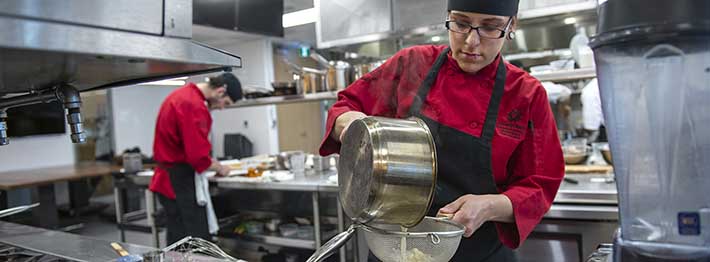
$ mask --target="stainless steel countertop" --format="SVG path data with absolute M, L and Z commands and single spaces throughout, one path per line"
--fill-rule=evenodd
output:
M 571 178 L 579 181 L 578 185 L 563 181 L 554 202 L 556 204 L 592 204 L 613 205 L 617 204 L 616 184 L 613 182 L 609 183 L 603 182 L 612 176 L 605 174 L 566 174 L 566 178 Z M 328 177 L 338 174 L 334 168 L 323 172 L 315 172 L 311 170 L 307 170 L 305 175 L 297 176 L 292 180 L 278 181 L 271 181 L 255 180 L 252 182 L 242 178 L 238 179 L 222 178 L 211 177 L 210 180 L 216 183 L 218 187 L 236 189 L 265 190 L 301 191 L 312 192 L 316 191 L 325 192 L 338 192 L 338 184 L 328 181 Z M 150 177 L 146 176 L 141 177 L 131 176 L 135 184 L 147 185 L 150 181 Z
M 216 182 L 218 187 L 222 188 L 239 189 L 262 190 L 304 191 L 309 192 L 319 191 L 320 192 L 338 192 L 338 187 L 337 183 L 332 183 L 328 181 L 328 178 L 333 175 L 337 175 L 337 171 L 333 169 L 321 172 L 315 172 L 308 169 L 304 175 L 297 175 L 291 180 L 279 181 L 247 182 L 243 182 L 243 179 L 238 181 L 232 181 L 228 178 L 213 178 L 212 180 Z
M 613 177 L 613 175 L 601 174 L 566 174 L 565 177 L 579 181 L 579 184 L 573 184 L 566 181 L 563 181 L 553 203 L 593 204 L 608 204 L 615 205 L 618 203 L 616 183 L 612 181 L 610 182 L 604 181 Z
M 52 255 L 61 258 L 73 261 L 111 261 L 120 258 L 110 246 L 110 241 L 89 238 L 78 235 L 28 226 L 5 222 L 0 221 L 0 242 L 10 245 L 38 252 Z M 150 247 L 124 243 L 119 243 L 131 254 L 139 255 L 158 250 Z

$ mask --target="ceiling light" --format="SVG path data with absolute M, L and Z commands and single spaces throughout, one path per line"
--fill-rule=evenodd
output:
M 433 42 L 437 42 L 441 41 L 441 37 L 439 36 L 433 36 L 432 38 L 431 36 L 431 41 Z
M 185 80 L 189 77 L 179 77 L 177 78 L 169 79 L 151 82 L 141 83 L 137 85 L 144 85 L 163 86 L 181 86 L 186 84 Z
M 568 24 L 573 24 L 577 23 L 577 18 L 575 17 L 569 17 L 564 19 L 564 24 L 570 25 Z
M 283 28 L 287 28 L 305 24 L 312 23 L 316 22 L 316 18 L 317 14 L 315 8 L 306 9 L 289 13 L 283 14 L 282 19 L 282 24 Z

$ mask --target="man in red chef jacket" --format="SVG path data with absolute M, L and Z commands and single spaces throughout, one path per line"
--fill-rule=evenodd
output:
M 208 108 L 217 108 L 221 109 L 237 100 L 241 99 L 241 86 L 237 78 L 232 73 L 225 73 L 221 75 L 207 78 L 207 83 L 189 83 L 171 93 L 161 105 L 156 125 L 154 145 L 154 157 L 158 165 L 155 170 L 149 189 L 156 193 L 161 204 L 165 209 L 167 214 L 167 240 L 169 244 L 188 236 L 199 237 L 207 240 L 211 239 L 208 229 L 207 215 L 205 207 L 197 204 L 195 188 L 195 175 L 208 170 L 216 171 L 218 175 L 228 175 L 230 168 L 222 165 L 210 156 L 211 146 L 208 136 L 213 121 Z
M 448 0 L 448 14 L 445 23 L 449 33 L 449 46 L 428 45 L 406 48 L 398 52 L 384 64 L 355 82 L 338 94 L 338 100 L 329 111 L 327 122 L 327 132 L 320 149 L 321 156 L 339 152 L 341 136 L 353 120 L 369 116 L 381 116 L 398 118 L 419 117 L 426 122 L 435 140 L 438 162 L 437 187 L 429 215 L 440 213 L 453 214 L 453 220 L 466 226 L 465 235 L 452 261 L 517 261 L 513 251 L 525 240 L 551 206 L 564 175 L 564 162 L 555 122 L 544 88 L 539 81 L 520 69 L 504 61 L 500 53 L 505 41 L 514 39 L 519 0 L 492 0 L 486 1 Z

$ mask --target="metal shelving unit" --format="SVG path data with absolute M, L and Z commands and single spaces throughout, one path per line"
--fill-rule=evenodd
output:
M 257 242 L 277 246 L 299 248 L 306 249 L 310 249 L 314 250 L 316 247 L 315 240 L 311 240 L 301 239 L 290 237 L 284 237 L 276 233 L 266 233 L 261 234 L 245 234 L 237 236 L 233 235 L 225 236 L 223 237 L 232 238 L 236 238 L 241 239 L 247 241 Z
M 307 94 L 268 97 L 251 99 L 245 99 L 237 102 L 226 108 L 233 108 L 246 107 L 266 105 L 279 104 L 287 104 L 294 103 L 311 102 L 325 100 L 335 100 L 337 97 L 337 91 L 331 91 L 327 92 L 323 92 Z
M 538 73 L 531 73 L 532 76 L 535 77 L 540 81 L 547 81 L 556 82 L 571 81 L 583 79 L 587 79 L 596 77 L 596 71 L 594 67 L 590 68 L 586 68 L 570 70 L 555 71 Z

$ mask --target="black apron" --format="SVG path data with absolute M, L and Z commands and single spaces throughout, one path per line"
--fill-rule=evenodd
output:
M 421 114 L 421 109 L 432 85 L 435 81 L 441 66 L 447 60 L 448 48 L 441 53 L 421 84 L 409 112 L 413 116 L 423 119 L 431 131 L 436 144 L 438 169 L 436 190 L 432 206 L 429 211 L 428 216 L 435 216 L 439 209 L 466 194 L 499 194 L 492 173 L 491 156 L 491 142 L 494 132 L 500 103 L 504 90 L 506 70 L 502 57 L 497 70 L 494 87 L 487 111 L 481 137 L 475 137 L 463 132 L 441 124 Z M 504 262 L 517 260 L 513 251 L 502 245 L 493 222 L 486 222 L 469 238 L 463 238 L 455 255 L 451 261 L 481 262 L 487 261 Z
M 157 194 L 158 198 L 166 213 L 167 241 L 169 245 L 187 236 L 199 237 L 205 240 L 211 240 L 211 236 L 209 232 L 206 211 L 205 207 L 197 204 L 195 188 L 195 171 L 189 164 L 181 163 L 168 167 L 160 166 L 168 172 L 171 184 L 175 193 L 176 200 L 169 199 L 161 194 Z

